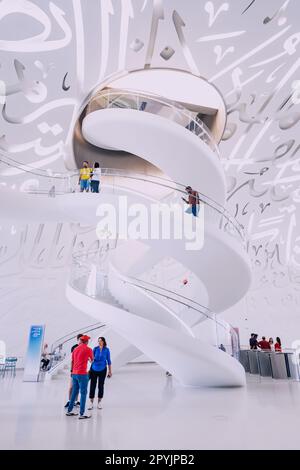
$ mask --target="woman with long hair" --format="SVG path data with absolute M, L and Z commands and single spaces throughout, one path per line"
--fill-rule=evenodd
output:
M 104 337 L 98 337 L 98 346 L 93 349 L 94 359 L 89 372 L 90 378 L 90 394 L 89 392 L 90 403 L 89 410 L 92 410 L 94 405 L 95 392 L 98 381 L 98 403 L 97 408 L 102 409 L 101 401 L 103 397 L 104 391 L 104 384 L 106 377 L 111 377 L 112 375 L 110 352 Z
M 281 341 L 279 337 L 276 337 L 275 350 L 275 351 L 280 352 L 282 352 Z

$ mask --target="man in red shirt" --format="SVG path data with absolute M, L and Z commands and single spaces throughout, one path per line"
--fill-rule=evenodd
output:
M 262 350 L 271 350 L 271 348 L 270 344 L 263 335 L 262 337 L 262 340 L 258 342 L 258 347 Z
M 88 382 L 89 379 L 87 370 L 88 362 L 93 362 L 93 353 L 92 349 L 88 347 L 89 336 L 85 335 L 81 336 L 79 345 L 73 350 L 72 355 L 72 381 L 73 379 L 72 393 L 66 416 L 75 416 L 79 414 L 72 412 L 78 392 L 80 391 L 80 414 L 79 419 L 86 419 L 92 417 L 85 415 L 85 408 L 87 392 Z
M 197 216 L 199 211 L 199 207 L 200 201 L 199 195 L 197 191 L 193 190 L 191 186 L 187 186 L 185 189 L 188 195 L 188 199 L 186 199 L 183 197 L 182 196 L 182 200 L 191 206 L 191 211 L 194 216 Z

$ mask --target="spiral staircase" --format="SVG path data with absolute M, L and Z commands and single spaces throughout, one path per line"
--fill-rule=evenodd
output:
M 140 204 L 150 210 L 151 205 L 180 205 L 185 218 L 194 216 L 185 213 L 186 206 L 182 201 L 185 186 L 190 185 L 200 193 L 200 213 L 203 218 L 201 249 L 187 249 L 186 239 L 120 239 L 119 234 L 101 240 L 97 252 L 74 254 L 66 294 L 69 301 L 87 314 L 109 326 L 132 345 L 125 354 L 128 361 L 142 352 L 174 375 L 182 384 L 190 386 L 242 386 L 246 383 L 244 369 L 238 361 L 238 343 L 235 331 L 226 323 L 218 318 L 217 314 L 231 307 L 245 295 L 251 284 L 251 272 L 243 229 L 225 208 L 225 178 L 221 164 L 218 146 L 211 131 L 194 112 L 178 103 L 154 94 L 128 89 L 111 88 L 98 91 L 89 102 L 82 120 L 82 132 L 85 139 L 93 145 L 113 152 L 120 150 L 139 156 L 161 170 L 161 176 L 107 168 L 102 170 L 100 194 L 81 193 L 77 191 L 78 172 L 48 173 L 43 170 L 34 170 L 38 183 L 21 191 L 0 185 L 0 194 L 6 195 L 6 203 L 1 205 L 1 217 L 42 221 L 68 221 L 95 224 L 101 206 L 112 205 L 120 217 L 120 197 L 126 197 L 127 205 Z M 158 269 L 165 258 L 173 259 L 196 277 L 197 287 L 193 295 L 185 296 L 179 291 L 149 280 L 149 273 Z M 2 167 L 16 166 L 17 162 L 3 152 L 1 158 Z M 24 171 L 34 172 L 32 168 L 21 165 Z

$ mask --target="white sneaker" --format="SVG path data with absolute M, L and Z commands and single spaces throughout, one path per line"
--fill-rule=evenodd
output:
M 88 406 L 88 410 L 93 410 L 93 403 L 90 403 L 89 408 Z
M 97 406 L 97 409 L 102 409 L 102 406 L 100 401 Z

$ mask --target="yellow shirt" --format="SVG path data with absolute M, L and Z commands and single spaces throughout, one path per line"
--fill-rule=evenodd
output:
M 90 178 L 92 170 L 91 168 L 81 168 L 80 171 L 80 176 L 81 180 L 88 180 Z

